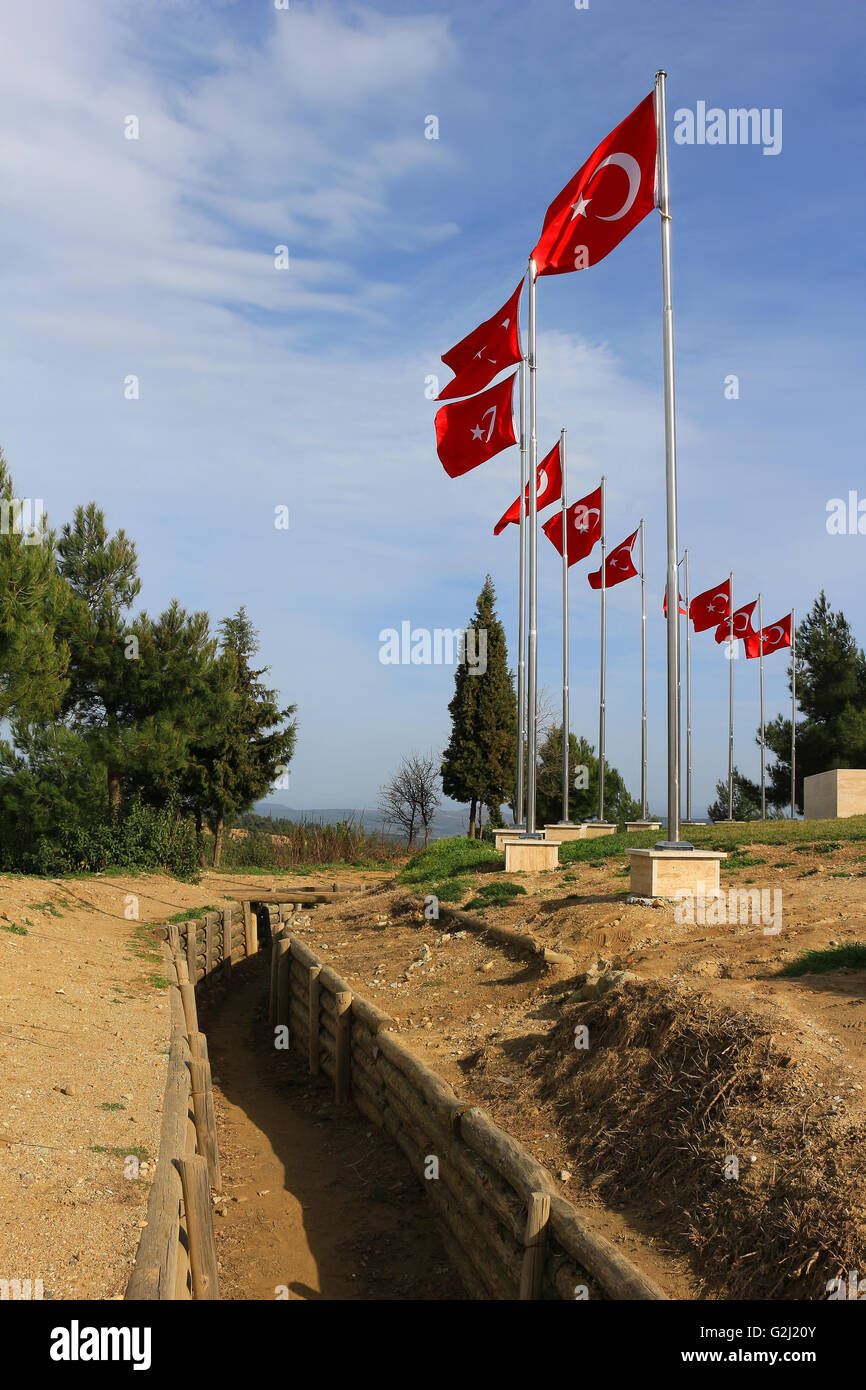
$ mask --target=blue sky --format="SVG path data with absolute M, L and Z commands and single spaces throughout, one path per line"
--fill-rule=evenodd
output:
M 386 4 L 150 3 L 132 6 L 50 0 L 3 13 L 0 258 L 5 327 L 0 352 L 1 437 L 20 495 L 41 498 L 55 526 L 91 497 L 138 542 L 145 607 L 155 613 L 174 597 L 219 619 L 245 603 L 282 696 L 298 703 L 299 739 L 285 801 L 298 806 L 375 805 L 379 786 L 405 752 L 445 746 L 453 672 L 445 667 L 389 667 L 378 662 L 381 628 L 465 626 L 486 571 L 491 571 L 516 661 L 516 527 L 495 539 L 491 527 L 517 493 L 518 452 L 510 449 L 463 479 L 449 480 L 436 459 L 427 374 L 449 375 L 438 357 L 504 301 L 521 276 L 548 203 L 605 134 L 649 92 L 657 66 L 667 68 L 669 112 L 697 106 L 782 108 L 782 152 L 766 157 L 759 146 L 670 146 L 682 546 L 690 547 L 693 592 L 717 583 L 733 568 L 738 603 L 763 593 L 765 619 L 807 610 L 822 585 L 864 640 L 863 537 L 826 534 L 827 500 L 866 487 L 863 465 L 864 25 L 857 5 L 609 3 Z M 659 229 L 653 214 L 597 268 L 539 282 L 539 451 L 568 427 L 571 498 L 608 479 L 608 539 L 615 545 L 646 516 L 648 553 L 650 804 L 665 806 L 663 442 Z M 636 792 L 639 775 L 639 586 L 632 580 L 609 594 L 607 754 Z M 727 662 L 709 633 L 693 640 L 694 809 L 701 814 L 727 761 Z M 596 739 L 599 601 L 585 582 L 586 563 L 571 570 L 572 728 Z M 542 536 L 540 551 L 540 681 L 559 698 L 559 558 Z M 736 762 L 756 774 L 757 662 L 736 666 Z M 787 706 L 784 655 L 767 658 L 767 717 Z M 139 376 L 140 399 L 124 399 L 124 378 Z M 275 246 L 289 246 L 290 269 L 274 268 Z M 739 400 L 723 395 L 728 373 L 740 377 Z M 277 506 L 290 507 L 289 530 L 273 527 Z M 439 117 L 439 140 L 423 138 L 429 114 Z M 127 116 L 138 116 L 139 139 L 123 138 Z

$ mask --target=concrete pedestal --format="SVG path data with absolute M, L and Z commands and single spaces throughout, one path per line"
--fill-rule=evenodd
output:
M 539 838 L 535 839 L 526 837 L 507 841 L 505 845 L 505 872 L 538 872 L 557 869 L 559 860 L 559 847 L 558 843 Z
M 570 822 L 548 824 L 544 829 L 546 837 L 552 841 L 563 842 L 586 838 L 585 831 L 585 823 L 578 824 Z
M 661 827 L 660 822 L 651 821 L 640 821 L 626 822 L 626 832 L 646 830 L 659 830 Z
M 616 834 L 618 827 L 616 823 L 593 821 L 589 821 L 583 823 L 581 828 L 586 832 L 582 838 L 590 839 Z
M 850 769 L 839 769 L 812 775 L 804 779 L 804 819 L 842 818 L 866 812 L 866 770 Z
M 525 827 L 505 827 L 494 831 L 494 841 L 497 852 L 502 852 L 505 844 L 512 839 L 519 838 L 526 834 Z
M 635 849 L 627 852 L 631 866 L 630 892 L 635 896 L 653 898 L 673 898 L 676 893 L 686 890 L 707 897 L 720 893 L 720 861 L 727 858 L 727 853 L 701 849 L 681 850 Z

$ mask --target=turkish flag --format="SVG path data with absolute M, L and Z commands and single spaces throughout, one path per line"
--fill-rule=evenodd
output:
M 735 640 L 739 638 L 747 639 L 759 635 L 753 631 L 751 619 L 757 604 L 757 600 L 735 611 L 733 615 L 733 635 Z M 717 627 L 715 637 L 716 643 L 722 643 L 729 640 L 731 635 L 731 620 L 727 619 Z
M 601 486 L 566 510 L 568 530 L 567 534 L 568 566 L 588 556 L 601 535 Z M 563 516 L 560 510 L 546 522 L 542 528 L 559 553 L 563 555 Z
M 638 530 L 610 552 L 605 561 L 605 589 L 614 585 L 638 574 L 632 558 L 632 550 L 638 534 Z M 588 574 L 588 581 L 591 587 L 597 590 L 601 588 L 601 567 L 597 570 Z
M 730 610 L 730 579 L 722 584 L 698 595 L 690 601 L 690 615 L 696 633 L 718 625 L 721 619 L 728 617 Z
M 485 391 L 469 399 L 443 406 L 435 416 L 438 456 L 449 476 L 454 477 L 462 475 L 486 461 L 505 448 L 516 443 L 513 420 L 512 401 L 513 382 L 517 373 L 513 373 L 508 378 Z
M 764 627 L 760 633 L 750 634 L 745 641 L 745 650 L 747 658 L 755 658 L 760 656 L 761 646 L 761 639 L 763 639 L 763 653 L 766 655 L 792 645 L 791 615 L 789 614 L 783 619 L 777 623 Z
M 562 475 L 558 441 L 552 450 L 537 466 L 537 510 L 541 510 L 561 497 Z M 494 528 L 494 535 L 500 534 L 510 522 L 519 524 L 520 516 L 520 498 L 518 497 L 503 515 Z M 529 484 L 526 486 L 526 516 L 529 512 Z
M 683 616 L 687 616 L 687 610 L 684 605 L 683 595 L 678 594 L 678 600 L 679 614 Z M 667 616 L 668 609 L 667 606 L 667 593 L 665 589 L 663 604 L 663 613 L 666 618 Z
M 524 283 L 523 278 L 512 296 L 494 316 L 482 324 L 443 356 L 441 360 L 456 373 L 455 377 L 440 393 L 437 399 L 446 400 L 475 394 L 482 389 L 503 369 L 521 361 L 522 355 L 519 338 L 519 298 Z
M 655 207 L 656 131 L 654 98 L 651 93 L 596 149 L 548 208 L 539 241 L 532 253 L 538 276 L 570 272 L 599 262 Z

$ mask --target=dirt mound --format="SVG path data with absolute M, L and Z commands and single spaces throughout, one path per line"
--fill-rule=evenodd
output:
M 588 1003 L 566 1003 L 558 1025 L 527 1056 L 523 1092 L 557 1128 L 582 1182 L 602 1192 L 607 1205 L 662 1224 L 666 1241 L 686 1254 L 704 1285 L 699 1297 L 782 1299 L 824 1298 L 828 1279 L 866 1265 L 866 1226 L 860 1171 L 866 1126 L 849 1114 L 844 1098 L 849 1082 L 808 1060 L 795 1060 L 761 1019 L 718 1005 L 683 987 L 646 981 Z M 473 1058 L 475 1079 L 487 1064 L 502 1066 L 482 1051 Z M 588 1029 L 588 1048 L 579 1046 L 579 1027 Z

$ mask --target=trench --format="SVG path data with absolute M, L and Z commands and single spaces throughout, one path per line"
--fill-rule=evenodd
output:
M 464 1289 L 449 1263 L 429 1205 L 399 1150 L 350 1104 L 336 1105 L 329 1087 L 309 1076 L 295 1050 L 277 1051 L 271 1044 L 268 1026 L 269 952 L 263 951 L 235 965 L 230 986 L 200 1000 L 201 1027 L 206 1031 L 213 1077 L 224 1192 L 214 1216 L 223 1300 L 315 1299 L 406 1300 L 465 1299 Z

